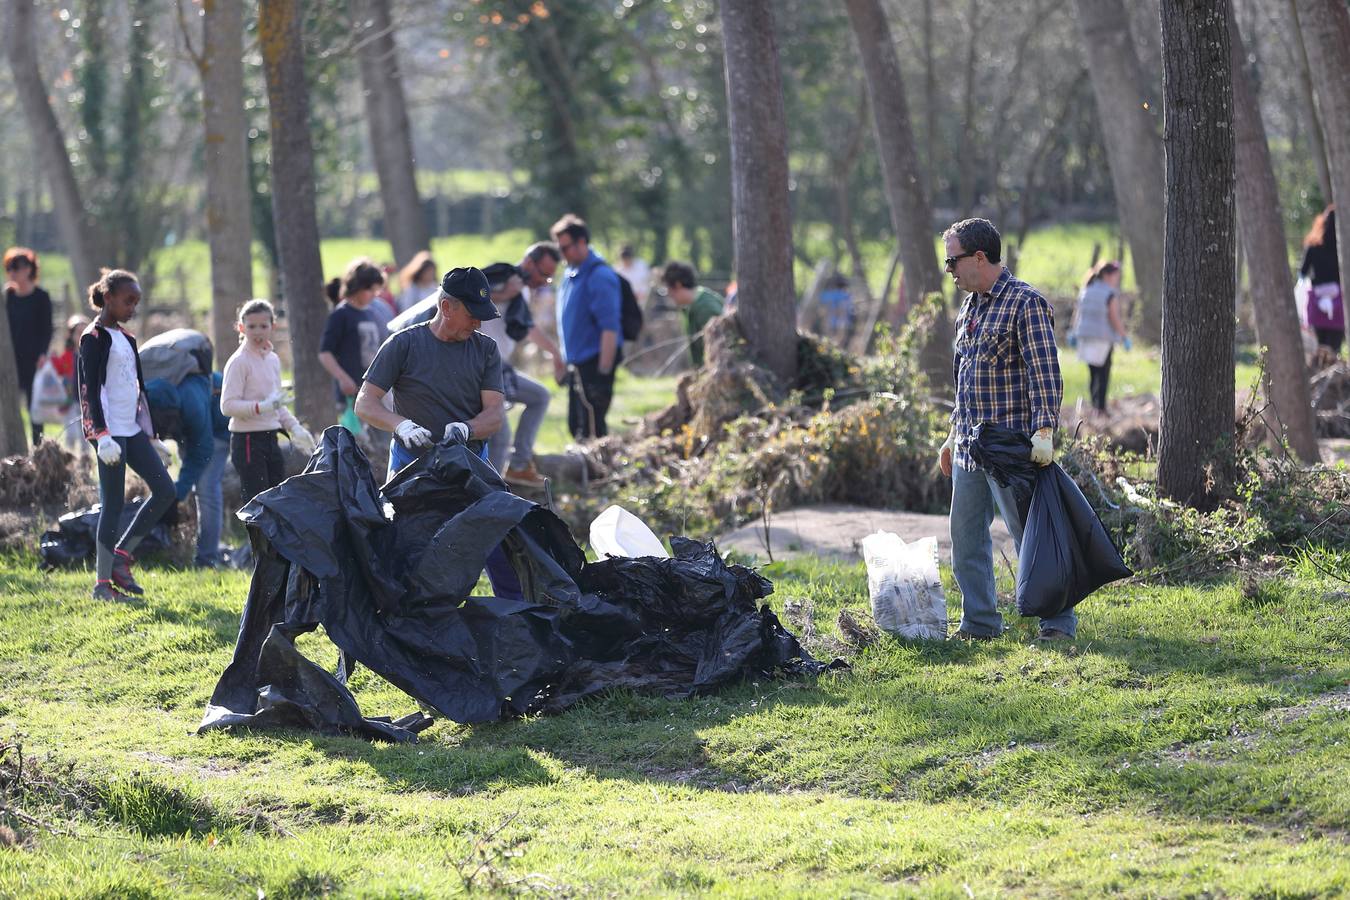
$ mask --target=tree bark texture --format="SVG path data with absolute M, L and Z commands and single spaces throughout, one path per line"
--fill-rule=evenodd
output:
M 1304 110 L 1310 150 L 1313 157 L 1323 195 L 1329 201 L 1332 196 L 1332 185 L 1322 124 L 1316 105 L 1315 96 L 1304 39 L 1299 23 L 1296 0 L 1286 0 L 1288 16 L 1292 27 L 1291 41 L 1293 61 L 1297 69 L 1296 85 Z
M 887 19 L 880 0 L 844 0 L 860 52 L 872 110 L 873 125 L 893 229 L 896 236 L 906 284 L 921 299 L 931 292 L 942 292 L 943 282 L 935 250 L 932 208 L 924 187 L 925 179 L 918 158 L 903 79 Z M 950 320 L 945 309 L 923 351 L 923 366 L 935 388 L 951 383 L 950 351 L 952 338 Z
M 1163 277 L 1162 245 L 1164 196 L 1162 151 L 1152 113 L 1148 87 L 1130 32 L 1129 21 L 1123 0 L 1077 0 L 1077 17 L 1095 98 L 1122 229 L 1130 246 L 1132 266 L 1139 294 L 1139 309 L 1133 323 L 1138 335 L 1150 341 L 1158 341 Z
M 1294 300 L 1285 231 L 1275 176 L 1257 98 L 1247 70 L 1247 55 L 1238 26 L 1230 11 L 1237 210 L 1242 223 L 1241 236 L 1246 253 L 1255 324 L 1259 343 L 1265 348 L 1265 388 L 1270 407 L 1264 419 L 1274 434 L 1284 438 L 1303 462 L 1316 463 L 1319 455 L 1297 311 Z
M 26 454 L 28 450 L 28 430 L 25 426 L 22 417 L 23 392 L 20 387 L 15 356 L 12 350 L 12 336 L 7 315 L 0 309 L 0 458 Z
M 739 288 L 738 317 L 756 360 L 789 386 L 797 373 L 797 345 L 786 124 L 771 0 L 725 0 L 720 5 L 725 61 L 731 153 L 734 247 Z
M 47 87 L 41 76 L 37 56 L 33 22 L 34 0 L 11 0 L 8 4 L 9 15 L 5 30 L 5 41 L 15 85 L 31 135 L 36 155 L 41 161 L 50 186 L 58 225 L 79 290 L 99 279 L 101 259 L 96 231 L 86 215 L 79 185 L 65 147 L 64 137 L 49 101 Z
M 1164 0 L 1161 11 L 1164 70 L 1164 136 L 1167 194 L 1164 245 L 1162 332 L 1162 397 L 1157 479 L 1162 494 L 1202 510 L 1214 507 L 1229 487 L 1234 429 L 1235 228 L 1233 119 L 1228 32 L 1228 0 Z
M 316 213 L 314 158 L 309 132 L 310 109 L 303 57 L 300 0 L 259 0 L 258 29 L 268 96 L 272 151 L 271 175 L 273 214 L 292 352 L 297 416 L 312 427 L 324 428 L 335 421 L 332 379 L 318 361 L 319 342 L 327 316 Z
M 389 0 L 349 0 L 358 51 L 370 144 L 379 182 L 384 215 L 384 227 L 399 266 L 406 264 L 420 251 L 430 248 L 430 236 L 416 183 L 413 145 L 396 43 L 394 39 Z
M 1344 0 L 1297 0 L 1298 17 L 1321 114 L 1332 185 L 1332 201 L 1337 204 L 1338 259 L 1343 285 L 1350 283 L 1350 228 L 1346 223 L 1350 221 L 1350 9 Z
M 253 296 L 252 237 L 247 135 L 248 127 L 243 106 L 243 5 L 233 0 L 203 0 L 203 48 L 199 66 L 203 89 L 204 149 L 207 200 L 206 217 L 212 288 L 211 335 L 219 368 L 237 345 L 237 310 Z

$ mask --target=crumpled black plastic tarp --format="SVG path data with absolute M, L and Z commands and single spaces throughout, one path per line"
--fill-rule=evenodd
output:
M 710 544 L 674 539 L 675 559 L 613 559 L 588 564 L 562 521 L 548 510 L 507 492 L 495 470 L 461 445 L 441 444 L 377 489 L 366 459 L 347 430 L 330 427 L 304 471 L 256 497 L 238 513 L 249 528 L 256 565 L 233 659 L 213 692 L 201 729 L 240 725 L 297 727 L 390 740 L 411 740 L 431 719 L 416 714 L 399 720 L 362 717 L 342 678 L 328 673 L 298 653 L 294 638 L 321 625 L 347 661 L 363 664 L 422 703 L 461 723 L 481 722 L 540 711 L 555 712 L 606 689 L 625 687 L 683 697 L 751 674 L 814 673 L 823 669 L 760 601 L 773 585 L 750 569 L 724 564 Z M 525 601 L 471 596 L 490 550 L 501 543 L 523 586 Z
M 79 566 L 93 561 L 96 553 L 96 536 L 101 506 L 94 506 L 70 512 L 58 518 L 57 528 L 41 534 L 39 550 L 39 568 L 44 571 L 58 568 Z M 145 557 L 167 549 L 171 543 L 170 530 L 175 521 L 162 520 L 142 540 L 137 548 L 137 557 Z M 138 497 L 123 506 L 117 533 L 123 534 L 146 500 Z
M 1025 434 L 993 424 L 983 423 L 976 428 L 970 450 L 972 459 L 1001 485 L 1012 488 L 1024 525 L 1020 547 L 1016 589 L 1016 606 L 1020 615 L 1051 618 L 1074 606 L 1103 585 L 1133 575 L 1087 498 L 1057 463 L 1041 467 L 1030 460 L 1031 441 Z

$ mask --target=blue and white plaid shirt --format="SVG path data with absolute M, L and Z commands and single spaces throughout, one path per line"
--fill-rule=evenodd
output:
M 1054 336 L 1052 307 L 1039 292 L 1004 269 L 988 293 L 968 295 L 957 318 L 954 363 L 956 405 L 951 417 L 955 433 L 953 463 L 971 471 L 975 466 L 968 453 L 973 431 L 982 422 L 994 423 L 1030 434 L 1043 427 L 1057 425 L 1064 390 Z

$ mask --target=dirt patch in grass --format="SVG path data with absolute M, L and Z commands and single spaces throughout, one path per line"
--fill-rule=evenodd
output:
M 202 763 L 172 757 L 152 751 L 139 751 L 130 754 L 135 757 L 141 759 L 179 775 L 187 775 L 204 778 L 224 778 L 237 774 L 240 770 L 241 766 L 221 764 L 213 760 Z
M 1272 709 L 1265 714 L 1264 720 L 1276 726 L 1284 726 L 1322 712 L 1330 712 L 1344 714 L 1350 711 L 1350 686 L 1344 687 L 1315 696 L 1308 701 L 1294 706 Z

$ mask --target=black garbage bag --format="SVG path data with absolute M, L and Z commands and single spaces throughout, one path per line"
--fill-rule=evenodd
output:
M 1000 484 L 1013 490 L 1024 522 L 1015 595 L 1019 615 L 1050 618 L 1072 608 L 1103 585 L 1133 575 L 1098 516 L 1077 485 L 1057 463 L 1039 467 L 1030 460 L 1031 441 L 1024 435 L 1000 426 L 985 423 L 977 426 L 971 448 L 972 459 Z
M 539 711 L 555 712 L 606 689 L 625 687 L 681 696 L 752 674 L 816 672 L 822 669 L 757 601 L 773 589 L 769 582 L 744 567 L 725 565 L 710 545 L 677 542 L 676 560 L 614 560 L 588 565 L 561 520 L 544 508 L 506 492 L 498 473 L 462 445 L 441 444 L 377 489 L 368 463 L 346 429 L 330 428 L 304 471 L 252 500 L 238 515 L 249 527 L 255 567 L 233 660 L 220 678 L 200 727 L 297 727 L 388 740 L 411 740 L 427 722 L 419 716 L 364 718 L 343 681 L 359 662 L 425 705 L 458 722 L 481 722 Z M 471 596 L 489 552 L 501 544 L 522 585 L 526 600 Z M 324 672 L 295 649 L 294 636 L 321 626 L 343 654 L 338 676 Z
M 57 528 L 41 534 L 39 550 L 39 569 L 47 571 L 59 568 L 77 567 L 93 562 L 96 554 L 96 537 L 101 505 L 97 505 L 67 513 L 58 519 Z M 172 543 L 170 529 L 177 522 L 163 519 L 142 539 L 136 550 L 138 557 L 150 556 L 169 549 Z M 117 531 L 119 535 L 124 533 L 145 501 L 145 498 L 136 498 L 124 504 Z

